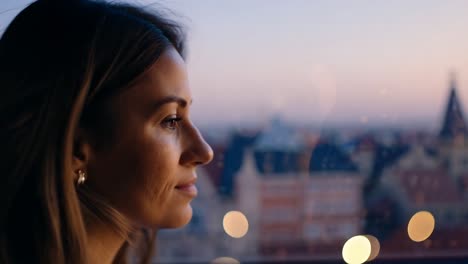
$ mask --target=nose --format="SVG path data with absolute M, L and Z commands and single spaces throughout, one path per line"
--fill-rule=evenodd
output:
M 205 140 L 198 129 L 194 126 L 192 126 L 187 137 L 185 150 L 181 156 L 181 164 L 193 166 L 205 165 L 212 161 L 214 155 L 213 151 L 211 147 Z

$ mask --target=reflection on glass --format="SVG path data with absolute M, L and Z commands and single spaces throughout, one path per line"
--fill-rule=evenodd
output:
M 248 228 L 249 226 L 248 221 L 246 217 L 242 212 L 236 211 L 231 211 L 227 213 L 226 213 L 223 219 L 223 227 L 226 233 L 230 236 L 236 238 L 242 238 L 248 232 Z
M 408 234 L 411 240 L 417 242 L 421 242 L 427 239 L 432 233 L 434 229 L 435 225 L 435 221 L 434 217 L 430 212 L 424 211 L 420 211 L 413 215 L 408 224 Z
M 371 261 L 375 259 L 378 255 L 380 251 L 380 244 L 378 240 L 375 236 L 369 235 L 365 235 L 365 236 L 369 241 L 371 245 L 371 252 L 369 257 L 367 260 L 367 261 Z

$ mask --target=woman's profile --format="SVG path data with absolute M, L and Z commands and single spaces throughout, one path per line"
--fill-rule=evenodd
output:
M 179 26 L 158 13 L 130 5 L 88 0 L 37 0 L 19 13 L 7 28 L 0 39 L 0 145 L 2 149 L 0 164 L 0 263 L 127 263 L 129 249 L 139 248 L 131 253 L 140 262 L 148 262 L 152 253 L 155 229 L 180 227 L 188 223 L 193 213 L 189 203 L 196 195 L 196 167 L 210 162 L 214 154 L 190 119 L 191 95 L 184 60 L 184 34 Z

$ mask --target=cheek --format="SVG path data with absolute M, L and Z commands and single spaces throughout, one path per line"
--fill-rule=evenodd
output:
M 165 144 L 154 144 L 152 148 L 145 153 L 140 159 L 141 163 L 139 166 L 140 170 L 139 176 L 142 177 L 140 182 L 141 186 L 140 190 L 144 190 L 140 194 L 141 199 L 140 203 L 148 210 L 151 210 L 158 213 L 159 217 L 163 217 L 164 212 L 164 208 L 167 208 L 172 194 L 177 183 L 177 167 L 178 163 L 177 148 L 170 144 L 170 142 L 165 142 Z
M 141 163 L 142 175 L 144 178 L 144 183 L 146 186 L 146 190 L 153 194 L 153 196 L 166 189 L 170 184 L 174 184 L 173 173 L 177 164 L 176 159 L 174 153 L 171 153 L 171 147 L 166 144 L 155 144 L 141 157 L 142 165 Z M 156 189 L 159 191 L 155 193 Z
M 132 137 L 132 140 L 122 140 L 119 147 L 111 152 L 104 154 L 101 160 L 104 161 L 98 163 L 100 170 L 96 175 L 106 175 L 101 189 L 110 199 L 117 208 L 128 217 L 137 223 L 149 226 L 155 226 L 159 225 L 170 211 L 172 206 L 172 200 L 174 189 L 178 182 L 178 168 L 180 153 L 177 143 L 172 136 L 163 134 L 157 137 L 149 133 Z
M 165 174 L 165 170 L 157 170 L 152 174 L 146 174 L 148 175 L 144 181 L 144 195 L 143 199 L 148 203 L 154 205 L 156 204 L 160 206 L 166 204 L 170 193 L 176 184 L 169 178 Z

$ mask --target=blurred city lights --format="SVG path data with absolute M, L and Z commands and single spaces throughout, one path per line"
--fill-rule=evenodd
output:
M 421 242 L 427 239 L 432 233 L 434 229 L 435 225 L 435 221 L 434 217 L 430 212 L 426 211 L 420 211 L 413 215 L 408 224 L 408 234 L 411 240 L 417 242 Z
M 377 238 L 371 235 L 365 235 L 365 236 L 369 241 L 371 245 L 371 252 L 369 257 L 367 260 L 367 261 L 371 261 L 375 259 L 378 255 L 380 251 L 380 244 Z
M 211 264 L 240 264 L 240 263 L 237 259 L 229 257 L 220 257 L 218 258 L 217 258 L 212 261 L 211 260 Z
M 367 261 L 371 256 L 371 241 L 365 236 L 359 235 L 351 238 L 347 240 L 343 247 L 342 256 L 345 262 L 349 264 L 361 264 Z
M 248 221 L 245 215 L 242 213 L 238 211 L 231 211 L 227 213 L 226 213 L 223 219 L 223 227 L 226 233 L 230 236 L 236 238 L 240 238 L 244 236 L 248 231 L 248 225 L 249 227 Z

